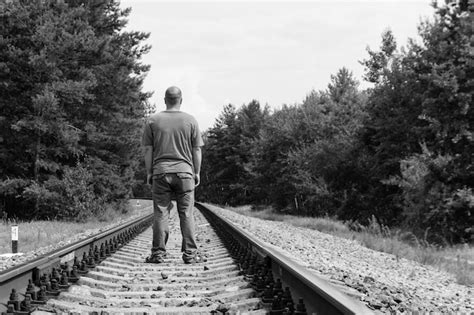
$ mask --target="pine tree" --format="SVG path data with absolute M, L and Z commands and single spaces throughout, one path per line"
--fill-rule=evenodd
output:
M 0 44 L 0 101 L 2 106 L 0 149 L 1 171 L 0 186 L 1 208 L 10 215 L 21 217 L 62 217 L 71 215 L 61 212 L 69 202 L 67 195 L 68 176 L 83 176 L 87 181 L 83 191 L 98 203 L 91 205 L 100 208 L 105 202 L 127 197 L 138 151 L 141 120 L 144 115 L 148 94 L 141 92 L 143 77 L 148 68 L 139 62 L 140 56 L 150 48 L 139 44 L 148 34 L 133 32 L 122 32 L 129 10 L 121 11 L 116 1 L 52 1 L 28 2 L 14 1 L 1 5 Z
M 258 101 L 254 100 L 247 105 L 241 106 L 238 110 L 231 104 L 224 107 L 214 126 L 207 131 L 203 157 L 203 182 L 199 194 L 204 198 L 210 198 L 211 201 L 232 204 L 242 204 L 256 201 L 261 189 L 256 183 L 255 175 L 252 171 L 252 149 L 256 140 L 259 136 L 261 128 L 269 109 L 262 109 Z
M 230 187 L 233 183 L 237 182 L 239 170 L 236 161 L 239 159 L 238 154 L 239 136 L 236 124 L 237 115 L 235 106 L 231 104 L 227 104 L 223 109 L 220 115 L 216 120 L 215 125 L 205 133 L 206 142 L 203 153 L 202 177 L 202 184 L 200 190 L 200 194 L 201 198 L 206 198 L 206 200 L 223 204 L 233 204 L 232 195 Z
M 331 76 L 331 81 L 326 91 L 318 92 L 312 92 L 298 109 L 302 113 L 298 130 L 303 130 L 303 137 L 296 141 L 297 145 L 288 153 L 288 161 L 296 190 L 298 193 L 295 199 L 299 208 L 298 212 L 315 215 L 335 214 L 335 210 L 346 200 L 342 200 L 338 189 L 344 189 L 344 183 L 349 179 L 340 177 L 341 164 L 350 159 L 349 154 L 354 146 L 365 115 L 365 99 L 364 94 L 358 91 L 358 83 L 348 69 L 342 68 L 337 74 Z

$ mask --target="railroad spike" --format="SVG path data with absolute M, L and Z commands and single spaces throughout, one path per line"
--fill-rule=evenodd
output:
M 25 295 L 30 294 L 32 300 L 37 300 L 37 292 L 35 288 L 33 282 L 32 284 L 32 279 L 29 279 Z
M 87 262 L 89 255 L 85 252 L 84 251 L 81 262 Z
M 72 271 L 71 265 L 70 267 L 68 263 L 69 262 L 65 262 L 65 264 L 63 266 L 63 271 L 65 271 L 67 273 L 68 277 L 69 277 Z
M 294 309 L 294 304 L 291 300 L 291 302 L 287 302 L 286 304 L 287 314 L 294 314 L 295 308 Z
M 77 272 L 79 275 L 83 275 L 87 273 L 88 271 L 87 262 L 86 260 L 82 260 L 80 266 L 77 270 Z
M 74 283 L 76 283 L 79 279 L 78 270 L 77 266 L 73 266 L 72 270 L 71 270 L 69 278 L 69 282 Z
M 70 285 L 69 285 L 68 281 L 69 282 L 68 276 L 66 271 L 63 271 L 62 275 L 61 276 L 60 281 L 58 285 L 59 289 L 64 290 L 68 289 Z
M 59 281 L 61 276 L 59 272 L 56 268 L 53 267 L 52 269 L 51 276 L 50 278 Z
M 284 305 L 292 304 L 290 305 L 294 306 L 294 302 L 293 302 L 291 294 L 290 289 L 289 287 L 285 287 L 285 291 L 283 293 L 282 299 L 282 303 L 284 303 Z
M 80 266 L 80 262 L 77 256 L 74 257 L 73 268 L 75 265 L 78 269 Z
M 251 264 L 249 267 L 248 269 L 247 267 L 246 274 L 247 275 L 251 277 L 256 273 L 256 268 L 255 264 Z
M 300 297 L 298 304 L 296 305 L 296 309 L 294 313 L 294 314 L 299 315 L 305 315 L 307 314 L 303 299 L 301 298 Z
M 112 238 L 111 247 L 111 253 L 115 253 L 117 249 L 117 245 L 118 246 L 116 237 L 115 236 Z
M 93 256 L 89 256 L 86 264 L 87 268 L 94 268 L 96 265 L 96 261 Z
M 31 302 L 31 296 L 30 294 L 26 294 L 25 299 L 21 302 L 20 309 L 23 312 L 27 312 L 29 313 L 34 311 L 36 309 L 32 307 Z
M 100 247 L 100 259 L 102 260 L 106 258 L 107 256 L 106 257 L 106 252 L 104 243 L 102 243 Z
M 112 247 L 111 242 L 106 241 L 105 250 L 105 255 L 108 257 L 112 256 L 111 255 L 111 249 Z
M 272 303 L 274 298 L 273 291 L 271 286 L 267 285 L 265 288 L 265 292 L 264 290 L 262 297 L 262 302 L 265 303 Z
M 46 285 L 49 280 L 48 278 L 47 280 L 47 275 L 45 274 L 43 274 L 40 276 L 39 283 L 37 283 L 37 287 L 38 285 L 41 289 L 41 286 L 46 286 Z
M 265 290 L 265 281 L 262 276 L 258 276 L 257 283 L 255 285 L 255 290 L 257 290 L 257 292 L 263 292 L 261 291 Z
M 9 304 L 7 306 L 7 312 L 1 314 L 4 315 L 15 315 L 15 310 L 13 305 Z
M 93 255 L 95 262 L 99 263 L 101 260 L 99 249 L 97 245 L 96 246 L 95 244 L 94 249 Z
M 275 295 L 273 299 L 272 306 L 271 310 L 269 314 L 274 315 L 283 315 L 284 310 L 285 312 L 284 308 L 281 303 L 281 297 Z
M 50 283 L 46 286 L 46 295 L 49 296 L 58 296 L 60 292 L 59 289 L 58 284 L 56 279 L 52 279 Z
M 20 305 L 19 296 L 16 290 L 17 289 L 12 289 L 9 300 L 7 303 L 7 305 L 13 305 L 15 311 L 16 310 L 20 310 Z
M 51 291 L 58 291 L 59 289 L 58 285 L 58 281 L 55 279 L 51 279 L 51 287 L 50 285 Z
M 270 286 L 273 287 L 274 281 L 273 276 L 271 272 L 267 272 L 267 274 L 265 278 L 265 284 Z
M 280 279 L 276 279 L 278 280 L 274 283 L 273 290 L 273 294 L 276 295 L 281 294 L 279 293 L 283 294 L 283 290 L 281 281 Z
M 32 303 L 35 304 L 45 304 L 47 299 L 46 294 L 46 288 L 45 286 L 41 286 L 40 290 L 37 292 L 37 296 L 36 300 L 33 300 Z

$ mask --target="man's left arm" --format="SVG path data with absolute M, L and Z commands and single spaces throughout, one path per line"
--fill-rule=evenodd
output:
M 145 165 L 147 173 L 147 184 L 152 184 L 153 168 L 152 162 L 153 156 L 153 146 L 147 146 L 144 146 L 144 155 Z
M 153 167 L 153 133 L 151 129 L 150 122 L 146 122 L 148 123 L 145 125 L 142 139 L 143 151 L 147 176 L 146 182 L 151 185 L 152 183 Z

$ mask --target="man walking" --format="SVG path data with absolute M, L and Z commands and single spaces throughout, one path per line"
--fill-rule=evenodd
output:
M 182 238 L 182 258 L 185 263 L 199 262 L 202 258 L 198 255 L 195 237 L 195 228 L 193 212 L 194 206 L 194 188 L 200 184 L 201 150 L 203 142 L 197 122 L 193 116 L 180 111 L 182 100 L 182 94 L 180 89 L 173 86 L 166 90 L 164 99 L 166 106 L 166 110 L 155 114 L 148 118 L 143 135 L 143 141 L 148 184 L 152 184 L 152 195 L 154 208 L 153 239 L 151 253 L 145 262 L 154 263 L 162 263 L 166 257 L 166 245 L 169 234 L 169 216 L 172 206 L 171 201 L 172 195 L 176 195 Z

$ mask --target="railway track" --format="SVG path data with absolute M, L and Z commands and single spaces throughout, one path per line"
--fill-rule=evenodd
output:
M 25 265 L 0 273 L 0 297 L 2 303 L 9 306 L 2 309 L 2 314 L 27 314 L 39 309 L 48 312 L 108 313 L 210 314 L 235 314 L 239 313 L 258 314 L 367 314 L 368 310 L 293 262 L 288 258 L 269 248 L 202 205 L 196 203 L 196 234 L 200 252 L 207 260 L 202 263 L 187 265 L 181 260 L 181 237 L 177 213 L 173 210 L 170 222 L 170 238 L 167 245 L 168 255 L 163 264 L 148 264 L 143 262 L 150 251 L 152 234 L 150 216 L 140 219 L 121 227 L 116 228 L 108 234 L 97 235 L 87 240 L 82 241 Z

